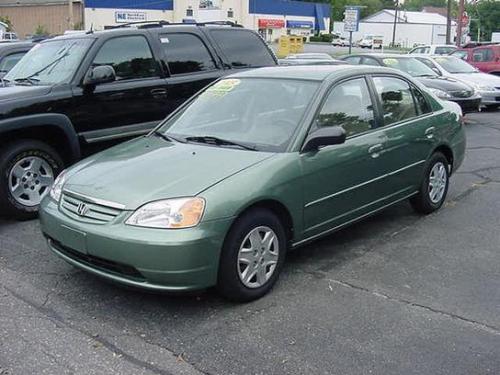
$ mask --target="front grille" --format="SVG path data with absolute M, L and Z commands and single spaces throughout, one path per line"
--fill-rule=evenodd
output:
M 84 254 L 65 246 L 56 240 L 50 237 L 47 237 L 51 245 L 58 251 L 70 258 L 76 261 L 95 268 L 124 277 L 132 279 L 136 281 L 145 281 L 144 276 L 134 267 L 124 264 L 108 260 L 87 254 Z
M 74 196 L 67 193 L 63 193 L 60 205 L 63 211 L 72 217 L 84 221 L 100 224 L 104 224 L 110 222 L 120 214 L 121 210 L 107 206 L 91 202 Z M 82 207 L 81 205 L 85 205 L 84 210 L 79 212 L 79 206 Z
M 451 95 L 458 98 L 467 98 L 473 95 L 474 92 L 471 90 L 463 90 L 461 91 L 453 91 L 452 90 Z

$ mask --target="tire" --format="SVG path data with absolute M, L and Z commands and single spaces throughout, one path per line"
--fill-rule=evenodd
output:
M 225 298 L 233 301 L 246 302 L 260 298 L 270 291 L 276 282 L 282 269 L 285 258 L 287 244 L 288 244 L 284 228 L 277 216 L 267 209 L 258 208 L 248 211 L 236 220 L 225 239 L 219 263 L 217 290 Z M 256 234 L 261 240 L 273 232 L 276 240 L 268 241 L 268 246 L 257 239 Z M 255 242 L 249 238 L 255 238 Z
M 14 142 L 6 145 L 0 155 L 0 212 L 19 220 L 34 219 L 37 215 L 41 199 L 48 194 L 52 183 L 63 167 L 63 163 L 58 153 L 45 143 L 35 140 L 26 139 Z
M 435 152 L 431 157 L 426 166 L 424 177 L 420 187 L 418 195 L 414 196 L 410 200 L 412 206 L 416 212 L 424 214 L 429 214 L 439 209 L 445 201 L 449 185 L 449 172 L 450 174 L 449 162 L 443 154 L 439 152 Z M 433 189 L 430 185 L 431 175 L 435 180 Z

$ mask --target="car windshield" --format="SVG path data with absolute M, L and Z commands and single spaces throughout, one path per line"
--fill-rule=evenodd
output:
M 158 131 L 168 137 L 183 141 L 191 141 L 207 143 L 207 139 L 218 141 L 209 143 L 223 147 L 240 146 L 261 151 L 276 152 L 281 152 L 285 151 L 293 136 L 303 115 L 319 86 L 319 82 L 292 79 L 258 78 L 247 78 L 237 79 L 233 78 L 220 80 L 207 88 L 172 118 L 163 125 Z M 229 141 L 238 145 L 229 145 Z
M 435 57 L 434 60 L 445 70 L 450 73 L 476 73 L 477 71 L 475 68 L 466 62 L 456 57 L 450 56 L 445 57 Z
M 402 71 L 407 73 L 413 77 L 438 76 L 435 72 L 423 63 L 414 58 L 384 58 L 383 62 L 385 66 L 394 68 Z
M 92 42 L 92 39 L 67 39 L 55 40 L 39 44 L 32 48 L 4 78 L 12 83 L 24 85 L 25 84 L 36 85 L 66 83 L 71 80 L 79 65 L 82 59 Z

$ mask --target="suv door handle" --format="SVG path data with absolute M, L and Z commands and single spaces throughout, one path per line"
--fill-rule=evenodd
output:
M 166 89 L 158 88 L 156 89 L 152 89 L 150 92 L 154 98 L 163 98 L 167 96 L 167 91 Z
M 424 133 L 426 137 L 430 139 L 433 138 L 434 134 L 435 127 L 434 129 L 434 127 L 430 127 L 426 129 L 425 133 Z
M 368 150 L 368 151 L 371 155 L 372 158 L 378 158 L 380 155 L 380 151 L 382 151 L 383 147 L 383 145 L 381 144 L 377 144 L 373 146 L 371 146 Z

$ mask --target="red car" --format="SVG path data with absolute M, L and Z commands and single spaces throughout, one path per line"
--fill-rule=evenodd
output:
M 456 51 L 451 54 L 466 61 L 481 71 L 485 73 L 500 75 L 500 44 L 495 45 L 490 45 L 480 46 L 472 48 L 464 48 Z

